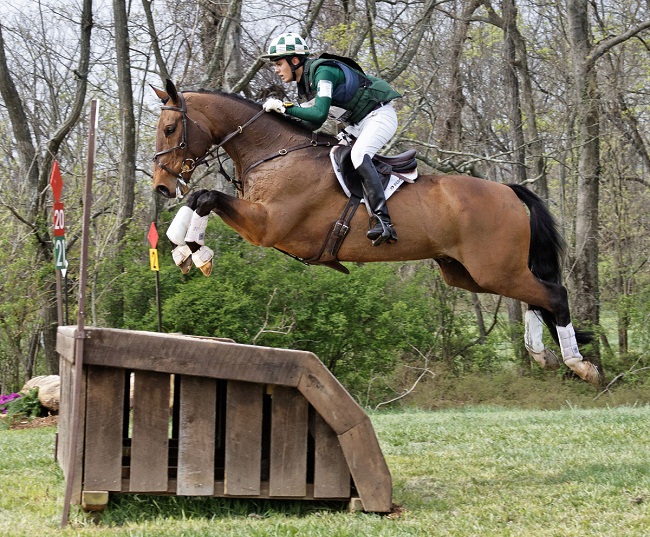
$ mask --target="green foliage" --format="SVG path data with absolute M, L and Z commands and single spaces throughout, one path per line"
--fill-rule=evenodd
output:
M 4 405 L 6 412 L 3 419 L 0 422 L 0 427 L 7 428 L 16 421 L 22 419 L 32 419 L 41 415 L 43 409 L 38 397 L 38 388 L 34 388 L 26 394 L 21 394 L 21 396 L 12 400 Z
M 163 331 L 234 339 L 240 343 L 305 350 L 315 353 L 359 400 L 374 404 L 393 393 L 391 373 L 400 363 L 417 365 L 421 355 L 428 355 L 432 362 L 456 363 L 458 373 L 467 370 L 474 359 L 476 339 L 471 328 L 474 324 L 463 298 L 467 295 L 446 285 L 432 262 L 416 262 L 400 265 L 387 263 L 349 264 L 350 276 L 322 267 L 307 267 L 274 250 L 253 247 L 217 218 L 210 218 L 206 234 L 208 244 L 215 252 L 213 273 L 207 280 L 195 267 L 185 276 L 172 264 L 168 241 L 160 241 L 159 246 Z M 100 280 L 107 281 L 121 301 L 117 305 L 111 293 L 104 293 L 97 315 L 113 327 L 157 331 L 154 273 L 149 268 L 147 247 L 140 236 L 129 240 L 117 258 L 105 259 Z M 488 342 L 479 350 L 486 364 L 498 361 L 492 343 Z M 115 268 L 124 266 L 126 272 L 118 274 Z M 115 313 L 120 307 L 123 314 L 118 317 Z

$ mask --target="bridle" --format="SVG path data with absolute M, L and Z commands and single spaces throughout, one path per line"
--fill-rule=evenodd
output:
M 161 109 L 180 112 L 182 116 L 182 135 L 181 142 L 176 146 L 154 154 L 153 161 L 161 168 L 176 178 L 176 198 L 183 199 L 183 188 L 187 188 L 187 182 L 182 174 L 192 172 L 199 164 L 206 164 L 212 159 L 218 159 L 220 166 L 220 171 L 228 181 L 234 183 L 241 194 L 243 194 L 243 184 L 241 180 L 238 181 L 230 178 L 224 169 L 218 154 L 219 149 L 235 136 L 242 133 L 244 129 L 266 113 L 263 109 L 258 112 L 245 123 L 229 134 L 220 142 L 208 148 L 202 157 L 188 158 L 187 127 L 188 120 L 193 121 L 195 125 L 209 137 L 211 136 L 195 121 L 188 117 L 186 104 L 183 94 L 178 92 L 180 106 L 167 106 L 164 100 Z M 295 151 L 310 147 L 325 146 L 331 146 L 331 141 L 319 141 L 317 133 L 312 133 L 312 138 L 308 142 L 296 145 L 288 148 L 284 148 L 261 159 L 248 166 L 244 172 L 243 177 L 247 175 L 249 171 L 261 164 Z M 181 164 L 180 172 L 176 173 L 160 161 L 158 157 L 180 149 L 184 151 L 184 158 Z M 212 155 L 217 152 L 216 156 Z
M 198 123 L 190 118 L 187 113 L 186 101 L 182 93 L 178 93 L 180 106 L 167 106 L 164 100 L 161 110 L 179 111 L 182 115 L 182 133 L 181 142 L 177 145 L 171 148 L 161 151 L 155 153 L 153 157 L 155 164 L 176 178 L 176 196 L 179 200 L 183 198 L 183 188 L 187 188 L 188 181 L 183 176 L 183 174 L 192 172 L 199 164 L 207 164 L 215 151 L 218 151 L 226 143 L 235 136 L 242 133 L 243 129 L 252 123 L 265 113 L 263 109 L 257 113 L 243 125 L 239 126 L 236 130 L 229 134 L 219 143 L 208 148 L 202 157 L 196 157 L 192 155 L 188 157 L 189 150 L 187 140 L 187 126 L 188 120 L 192 121 L 201 131 L 206 132 Z M 184 151 L 184 156 L 179 173 L 174 171 L 160 161 L 159 157 L 180 149 Z M 224 168 L 219 160 L 222 170 Z

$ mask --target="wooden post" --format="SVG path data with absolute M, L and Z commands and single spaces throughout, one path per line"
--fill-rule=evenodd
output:
M 90 125 L 89 129 L 86 177 L 84 196 L 84 206 L 82 228 L 82 240 L 80 266 L 80 277 L 78 301 L 78 320 L 75 338 L 75 370 L 74 385 L 72 397 L 71 428 L 71 442 L 69 452 L 69 463 L 61 525 L 64 528 L 68 523 L 70 503 L 75 476 L 75 463 L 77 455 L 77 438 L 79 431 L 81 388 L 85 331 L 85 291 L 87 279 L 88 250 L 90 227 L 90 214 L 92 202 L 92 180 L 95 152 L 95 136 L 98 120 L 98 100 L 94 98 L 91 102 Z

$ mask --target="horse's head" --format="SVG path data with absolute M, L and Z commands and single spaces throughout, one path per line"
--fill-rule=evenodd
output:
M 156 192 L 168 198 L 181 197 L 186 194 L 189 189 L 187 185 L 196 166 L 201 163 L 213 143 L 209 131 L 188 115 L 188 105 L 182 93 L 178 92 L 175 86 L 171 81 L 167 80 L 166 89 L 162 90 L 152 87 L 156 94 L 161 100 L 163 104 L 157 127 L 156 152 L 154 156 L 153 187 Z

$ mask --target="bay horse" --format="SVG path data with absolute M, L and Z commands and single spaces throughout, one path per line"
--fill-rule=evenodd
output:
M 542 342 L 543 321 L 561 350 L 564 363 L 581 378 L 597 386 L 601 379 L 597 367 L 583 358 L 577 345 L 591 341 L 591 334 L 575 331 L 571 322 L 567 291 L 561 283 L 561 255 L 563 244 L 554 219 L 539 197 L 522 185 L 507 185 L 463 175 L 421 175 L 414 184 L 403 185 L 388 201 L 392 220 L 399 235 L 399 242 L 373 247 L 366 235 L 365 215 L 357 213 L 351 220 L 349 231 L 334 259 L 322 258 L 323 243 L 348 200 L 336 180 L 329 154 L 338 139 L 312 131 L 289 117 L 262 112 L 261 105 L 236 95 L 218 91 L 179 92 L 169 79 L 164 90 L 152 87 L 163 103 L 158 123 L 152 185 L 156 192 L 168 198 L 181 197 L 189 192 L 188 184 L 196 165 L 212 157 L 215 147 L 224 149 L 234 164 L 239 192 L 237 197 L 215 190 L 199 190 L 191 193 L 169 228 L 167 235 L 177 246 L 173 255 L 178 265 L 188 270 L 190 259 L 208 276 L 212 266 L 212 252 L 203 244 L 208 215 L 213 212 L 251 244 L 278 249 L 301 260 L 311 261 L 346 271 L 338 262 L 369 262 L 435 259 L 447 284 L 476 293 L 491 293 L 526 302 L 525 344 L 528 351 L 543 368 L 558 369 L 562 363 Z

